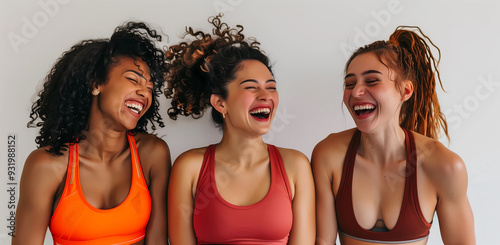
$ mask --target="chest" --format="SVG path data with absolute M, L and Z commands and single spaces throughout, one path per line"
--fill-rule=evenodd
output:
M 358 156 L 353 167 L 352 178 L 352 206 L 357 223 L 364 229 L 369 230 L 375 227 L 379 227 L 391 230 L 397 225 L 403 208 L 410 206 L 415 209 L 420 209 L 420 211 L 428 223 L 432 221 L 437 202 L 435 189 L 421 168 L 420 162 L 413 166 L 407 166 L 406 159 L 388 164 L 383 168 L 363 158 Z M 337 192 L 340 185 L 340 180 L 339 180 L 336 187 Z M 338 179 L 342 178 L 340 174 Z
M 124 158 L 123 160 L 115 162 L 109 165 L 99 164 L 94 164 L 80 160 L 79 173 L 79 181 L 82 193 L 88 203 L 94 207 L 101 209 L 110 209 L 118 206 L 126 199 L 131 189 L 132 183 L 132 175 L 134 171 L 129 158 Z
M 248 206 L 257 203 L 265 197 L 269 191 L 271 186 L 271 167 L 269 162 L 263 162 L 259 164 L 255 164 L 252 168 L 246 168 L 241 166 L 237 167 L 226 164 L 215 164 L 214 179 L 218 192 L 223 199 L 230 203 L 241 206 Z

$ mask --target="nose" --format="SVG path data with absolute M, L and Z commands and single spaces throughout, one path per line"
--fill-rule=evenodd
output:
M 271 97 L 271 92 L 264 88 L 260 88 L 262 89 L 259 89 L 258 99 L 261 100 L 265 101 L 270 100 L 272 96 Z
M 354 97 L 358 97 L 364 95 L 366 92 L 366 88 L 361 84 L 356 84 L 352 91 L 352 94 Z
M 142 97 L 147 97 L 151 94 L 147 86 L 143 85 L 139 85 L 141 86 L 138 86 L 137 90 L 137 94 Z

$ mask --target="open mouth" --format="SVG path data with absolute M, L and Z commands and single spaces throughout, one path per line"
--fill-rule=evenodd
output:
M 271 110 L 270 108 L 264 108 L 260 107 L 262 108 L 257 108 L 253 109 L 249 112 L 251 116 L 257 119 L 263 120 L 268 119 L 270 114 Z
M 355 114 L 359 116 L 364 115 L 365 115 L 369 114 L 375 110 L 376 106 L 372 104 L 365 104 L 361 105 L 356 105 L 354 106 L 354 110 Z
M 137 114 L 140 114 L 144 107 L 145 106 L 141 103 L 136 101 L 126 101 L 125 104 L 131 111 Z

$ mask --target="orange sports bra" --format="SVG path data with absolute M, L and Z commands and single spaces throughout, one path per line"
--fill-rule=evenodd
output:
M 80 183 L 79 172 L 78 143 L 70 145 L 69 152 L 69 160 L 66 180 L 63 193 L 50 221 L 49 227 L 53 237 L 54 244 L 61 245 L 88 245 L 131 244 L 141 240 L 145 237 L 145 230 L 149 220 L 151 209 L 151 200 L 148 188 L 144 179 L 135 141 L 133 136 L 129 132 L 127 136 L 129 144 L 133 170 L 130 190 L 127 197 L 119 206 L 109 209 L 103 210 L 94 207 L 87 202 L 83 194 Z
M 289 183 L 279 151 L 275 146 L 268 145 L 270 163 L 271 179 L 270 187 L 266 196 L 255 204 L 247 206 L 240 206 L 232 204 L 224 200 L 217 190 L 214 168 L 215 162 L 215 145 L 210 145 L 207 149 L 204 158 L 198 181 L 194 206 L 193 223 L 198 244 L 247 244 L 286 245 L 292 225 L 292 201 Z
M 355 160 L 361 136 L 361 132 L 358 129 L 354 134 L 349 145 L 344 162 L 341 181 L 335 201 L 339 233 L 354 239 L 368 242 L 381 243 L 407 243 L 422 240 L 428 236 L 431 224 L 426 221 L 421 211 L 418 197 L 417 186 L 417 170 L 416 172 L 417 156 L 415 142 L 411 131 L 403 129 L 406 137 L 405 141 L 406 147 L 406 174 L 404 192 L 400 213 L 396 225 L 392 230 L 386 231 L 381 231 L 367 230 L 361 227 L 357 222 L 354 212 L 352 198 L 352 182 Z

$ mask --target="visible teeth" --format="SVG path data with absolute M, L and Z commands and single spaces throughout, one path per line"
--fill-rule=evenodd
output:
M 355 105 L 354 108 L 355 111 L 362 110 L 371 109 L 375 109 L 375 106 L 370 104 L 365 104 L 367 105 Z
M 125 105 L 133 111 L 138 114 L 142 111 L 143 107 L 143 105 L 139 103 L 134 103 L 126 102 Z
M 269 114 L 271 110 L 269 109 L 271 108 L 260 108 L 250 111 L 250 114 L 257 114 L 261 113 L 265 114 Z

